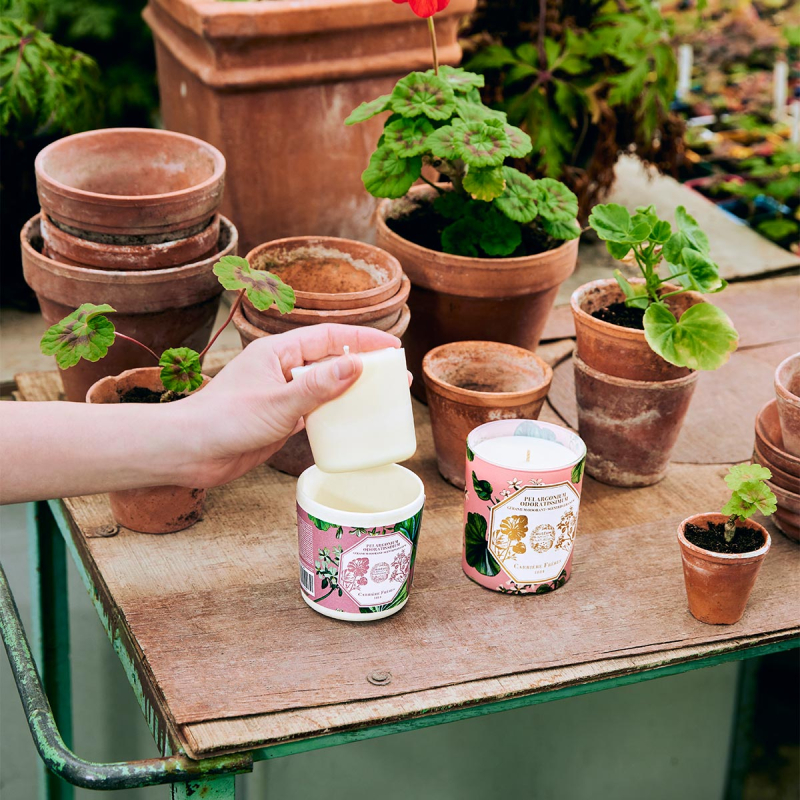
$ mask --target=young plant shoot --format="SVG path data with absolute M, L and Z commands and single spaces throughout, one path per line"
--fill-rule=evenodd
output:
M 235 256 L 224 256 L 212 268 L 220 282 L 226 289 L 238 291 L 238 295 L 225 322 L 200 353 L 186 347 L 166 349 L 160 356 L 143 343 L 117 331 L 106 315 L 115 311 L 111 305 L 86 303 L 47 330 L 41 340 L 40 347 L 43 354 L 54 356 L 59 367 L 65 369 L 74 366 L 83 358 L 94 363 L 104 357 L 117 338 L 132 342 L 147 351 L 161 368 L 161 380 L 169 396 L 162 399 L 173 399 L 174 395 L 194 391 L 202 384 L 201 361 L 221 333 L 231 321 L 245 294 L 256 308 L 263 311 L 275 305 L 281 314 L 289 313 L 295 306 L 295 292 L 277 276 L 266 271 L 252 269 L 246 259 Z
M 677 229 L 673 231 L 669 222 L 659 219 L 654 206 L 639 207 L 633 215 L 623 206 L 616 204 L 596 205 L 589 218 L 589 225 L 605 243 L 609 253 L 617 260 L 632 256 L 639 268 L 644 279 L 642 283 L 631 283 L 616 269 L 614 275 L 625 296 L 626 306 L 644 309 L 643 325 L 645 337 L 651 349 L 671 364 L 695 370 L 714 370 L 726 363 L 738 344 L 738 335 L 729 318 L 723 311 L 709 303 L 697 303 L 689 308 L 677 319 L 665 301 L 669 297 L 691 290 L 705 294 L 722 291 L 728 283 L 720 277 L 718 265 L 710 258 L 709 239 L 682 205 L 676 211 Z M 666 262 L 670 275 L 664 280 L 657 274 L 661 261 Z M 662 288 L 666 282 L 674 282 L 683 288 L 665 293 Z
M 777 510 L 776 498 L 765 482 L 772 477 L 771 471 L 757 464 L 743 464 L 731 468 L 724 480 L 733 493 L 720 513 L 730 516 L 724 525 L 724 537 L 726 542 L 730 542 L 734 539 L 738 522 L 751 518 L 757 511 L 768 517 Z

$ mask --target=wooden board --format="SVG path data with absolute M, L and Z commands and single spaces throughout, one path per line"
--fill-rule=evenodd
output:
M 234 749 L 242 743 L 241 717 L 269 725 L 272 739 L 318 734 L 324 728 L 351 725 L 355 714 L 368 722 L 430 710 L 434 696 L 461 704 L 550 688 L 566 680 L 588 680 L 667 662 L 684 652 L 712 654 L 743 641 L 771 641 L 797 634 L 800 548 L 778 534 L 742 623 L 731 627 L 704 626 L 687 613 L 674 526 L 689 513 L 718 508 L 724 496 L 721 466 L 676 466 L 664 482 L 648 489 L 626 491 L 586 481 L 572 580 L 552 595 L 517 598 L 491 593 L 468 581 L 460 570 L 462 495 L 437 476 L 426 409 L 416 406 L 420 451 L 409 465 L 424 479 L 428 493 L 414 587 L 407 608 L 393 618 L 364 625 L 331 621 L 306 608 L 298 592 L 293 479 L 264 467 L 210 494 L 206 518 L 187 531 L 167 536 L 149 536 L 126 531 L 107 539 L 82 535 L 112 521 L 105 496 L 66 500 L 83 559 L 134 646 L 137 669 L 154 704 L 193 754 Z M 19 376 L 20 389 L 27 400 L 54 398 L 58 385 L 53 373 Z M 389 670 L 394 678 L 389 686 L 373 686 L 366 677 L 374 669 Z

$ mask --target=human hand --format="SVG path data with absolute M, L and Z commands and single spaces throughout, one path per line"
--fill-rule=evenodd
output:
M 205 488 L 227 483 L 260 464 L 280 449 L 289 437 L 303 428 L 302 417 L 320 405 L 339 396 L 355 382 L 362 372 L 362 365 L 357 353 L 401 345 L 396 337 L 376 329 L 346 325 L 323 324 L 258 339 L 237 356 L 202 390 L 170 407 L 177 424 L 186 432 L 186 457 L 176 477 L 180 485 Z M 329 357 L 339 355 L 292 381 L 290 369 Z M 346 344 L 353 350 L 352 355 L 342 355 Z

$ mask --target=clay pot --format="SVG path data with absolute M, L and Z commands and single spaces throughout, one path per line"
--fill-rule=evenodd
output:
M 221 153 L 210 144 L 194 137 L 162 130 L 137 128 L 110 128 L 75 134 L 58 140 L 43 149 L 36 158 L 35 167 L 39 200 L 44 213 L 64 230 L 79 236 L 84 232 L 133 236 L 172 233 L 171 239 L 192 235 L 207 226 L 219 207 L 224 189 L 225 160 Z
M 403 273 L 399 262 L 393 256 L 377 247 L 352 240 L 330 237 L 303 236 L 276 240 L 260 245 L 249 252 L 246 258 L 252 268 L 271 272 L 277 275 L 294 289 L 297 309 L 334 310 L 359 309 L 375 305 L 395 297 L 400 289 Z
M 685 526 L 690 523 L 701 526 L 710 522 L 717 523 L 726 522 L 727 516 L 717 513 L 692 515 L 678 526 L 678 540 L 680 545 L 686 589 L 690 612 L 699 621 L 710 624 L 734 624 L 741 619 L 762 563 L 771 545 L 771 539 L 765 528 L 751 519 L 740 522 L 739 526 L 747 527 L 761 532 L 764 538 L 764 545 L 756 551 L 742 554 L 715 553 L 701 548 L 689 542 L 684 535 Z
M 592 317 L 593 313 L 614 303 L 624 301 L 624 295 L 615 279 L 604 279 L 587 283 L 575 290 L 570 300 L 576 331 L 576 351 L 586 365 L 607 375 L 638 381 L 669 381 L 689 375 L 690 370 L 670 364 L 652 350 L 647 342 L 643 331 L 615 325 Z M 688 307 L 703 301 L 702 296 L 694 292 L 687 292 L 667 299 L 667 304 L 678 319 Z M 662 288 L 663 293 L 678 290 L 679 286 L 665 284 Z M 643 283 L 642 279 L 631 279 L 631 283 Z
M 783 470 L 776 466 L 765 456 L 756 443 L 751 461 L 769 469 L 772 475 L 771 481 L 782 488 L 793 493 L 800 494 L 800 477 L 791 474 Z
M 779 506 L 773 516 L 776 526 L 790 539 L 794 541 L 800 541 L 800 515 L 792 512 Z
M 195 235 L 170 241 L 148 244 L 111 244 L 78 237 L 66 232 L 42 215 L 40 223 L 41 236 L 44 242 L 44 254 L 53 259 L 70 265 L 112 270 L 139 270 L 160 269 L 192 263 L 216 252 L 220 228 L 219 215 L 214 215 L 210 223 Z
M 554 250 L 536 255 L 514 258 L 471 258 L 435 251 L 415 244 L 394 233 L 386 224 L 386 219 L 406 212 L 416 204 L 430 199 L 436 192 L 431 186 L 414 186 L 405 199 L 381 201 L 377 216 L 377 244 L 398 258 L 413 287 L 408 301 L 414 320 L 406 339 L 408 365 L 416 379 L 411 390 L 419 399 L 425 399 L 424 382 L 420 379 L 424 355 L 434 347 L 451 342 L 473 340 L 477 334 L 484 340 L 508 343 L 530 350 L 535 350 L 561 284 L 575 270 L 578 248 L 578 239 L 566 242 Z
M 800 458 L 788 452 L 784 445 L 777 407 L 777 402 L 774 398 L 764 405 L 757 415 L 755 425 L 755 445 L 759 452 L 768 463 L 762 465 L 771 469 L 773 466 L 795 477 L 800 477 Z
M 69 265 L 43 256 L 39 214 L 26 224 L 21 233 L 23 271 L 27 283 L 36 292 L 46 325 L 55 324 L 85 302 L 110 304 L 117 311 L 112 316 L 116 328 L 121 332 L 134 337 L 158 353 L 167 348 L 185 346 L 200 351 L 208 342 L 216 316 L 223 288 L 212 271 L 213 265 L 223 255 L 235 254 L 238 240 L 236 228 L 222 216 L 216 255 L 191 264 L 162 270 L 128 271 L 97 270 Z M 152 358 L 138 346 L 120 339 L 110 348 L 107 356 L 94 363 L 83 360 L 61 373 L 67 400 L 83 401 L 90 386 L 101 378 L 134 368 L 152 366 Z
M 110 492 L 109 497 L 113 517 L 117 523 L 138 532 L 156 534 L 172 533 L 189 527 L 202 518 L 206 495 L 205 489 L 176 486 L 157 486 L 145 488 Z M 164 391 L 159 367 L 128 370 L 119 375 L 104 377 L 89 388 L 85 402 L 96 404 L 111 404 L 120 402 L 120 398 L 126 391 L 141 387 L 160 392 Z M 198 391 L 211 380 L 204 376 L 204 382 Z
M 360 103 L 391 92 L 396 82 L 411 70 L 427 70 L 432 66 L 427 27 L 404 6 L 381 0 L 314 0 L 249 3 L 245 5 L 184 0 L 150 0 L 143 16 L 154 33 L 162 114 L 166 128 L 187 132 L 218 145 L 228 160 L 229 186 L 222 212 L 234 218 L 241 234 L 243 253 L 270 239 L 309 233 L 369 240 L 372 234 L 372 216 L 377 201 L 365 191 L 360 177 L 382 132 L 383 116 L 349 128 L 342 122 Z M 454 0 L 435 17 L 441 63 L 458 64 L 462 53 L 456 37 L 460 18 L 474 8 L 476 0 Z M 291 132 L 277 142 L 274 131 Z
M 550 366 L 530 351 L 503 343 L 472 341 L 446 344 L 433 349 L 424 358 L 422 367 L 426 388 L 439 471 L 446 480 L 461 489 L 465 486 L 465 457 L 467 436 L 475 427 L 496 419 L 537 419 L 549 389 L 553 374 Z
M 268 333 L 280 333 L 315 324 L 333 323 L 368 326 L 381 330 L 389 330 L 395 327 L 406 305 L 411 287 L 408 279 L 403 275 L 398 292 L 389 299 L 366 307 L 351 309 L 347 308 L 331 310 L 323 310 L 296 308 L 283 316 L 274 306 L 266 311 L 258 311 L 246 297 L 242 304 L 244 315 L 250 322 Z
M 604 374 L 590 367 L 574 354 L 573 359 L 580 435 L 587 445 L 586 471 L 597 480 L 615 486 L 634 487 L 651 485 L 661 480 L 666 475 L 671 453 L 688 409 L 698 376 L 695 371 L 683 377 L 667 381 L 633 381 Z
M 306 432 L 303 430 L 288 439 L 287 443 L 267 461 L 269 465 L 278 470 L 297 477 L 314 462 Z M 234 314 L 233 323 L 239 333 L 242 346 L 245 347 L 254 340 L 271 334 L 257 327 L 248 321 L 240 307 Z M 388 332 L 400 338 L 404 335 L 409 325 L 411 315 L 408 307 L 404 306 L 396 323 Z
M 792 455 L 800 457 L 800 353 L 796 353 L 783 361 L 775 371 L 775 388 L 777 403 L 777 407 L 785 449 Z

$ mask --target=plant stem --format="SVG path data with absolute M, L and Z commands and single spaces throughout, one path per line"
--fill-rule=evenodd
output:
M 683 289 L 679 289 L 681 290 L 678 290 L 661 295 L 661 300 L 676 295 L 683 293 L 688 290 Z
M 445 194 L 445 191 L 422 175 L 420 175 L 420 180 L 427 184 L 436 190 L 440 195 Z
M 546 20 L 547 4 L 546 0 L 540 0 L 539 5 L 538 38 L 537 45 L 539 66 L 540 72 L 546 72 L 548 67 L 547 63 L 545 43 L 546 31 Z
M 725 524 L 724 531 L 724 537 L 726 542 L 731 542 L 735 536 L 738 519 L 737 515 L 731 515 L 728 519 Z
M 200 360 L 203 358 L 225 328 L 229 325 L 242 301 L 245 290 L 240 290 L 234 303 L 232 304 L 230 312 L 225 322 L 213 336 L 207 345 L 199 355 Z
M 433 58 L 433 66 L 435 75 L 439 76 L 439 68 L 438 51 L 433 16 L 427 17 L 427 19 Z
M 115 330 L 115 337 L 128 341 L 137 345 L 145 350 L 155 358 L 156 362 L 160 362 L 160 357 L 150 348 L 139 341 L 133 338 L 119 332 Z

